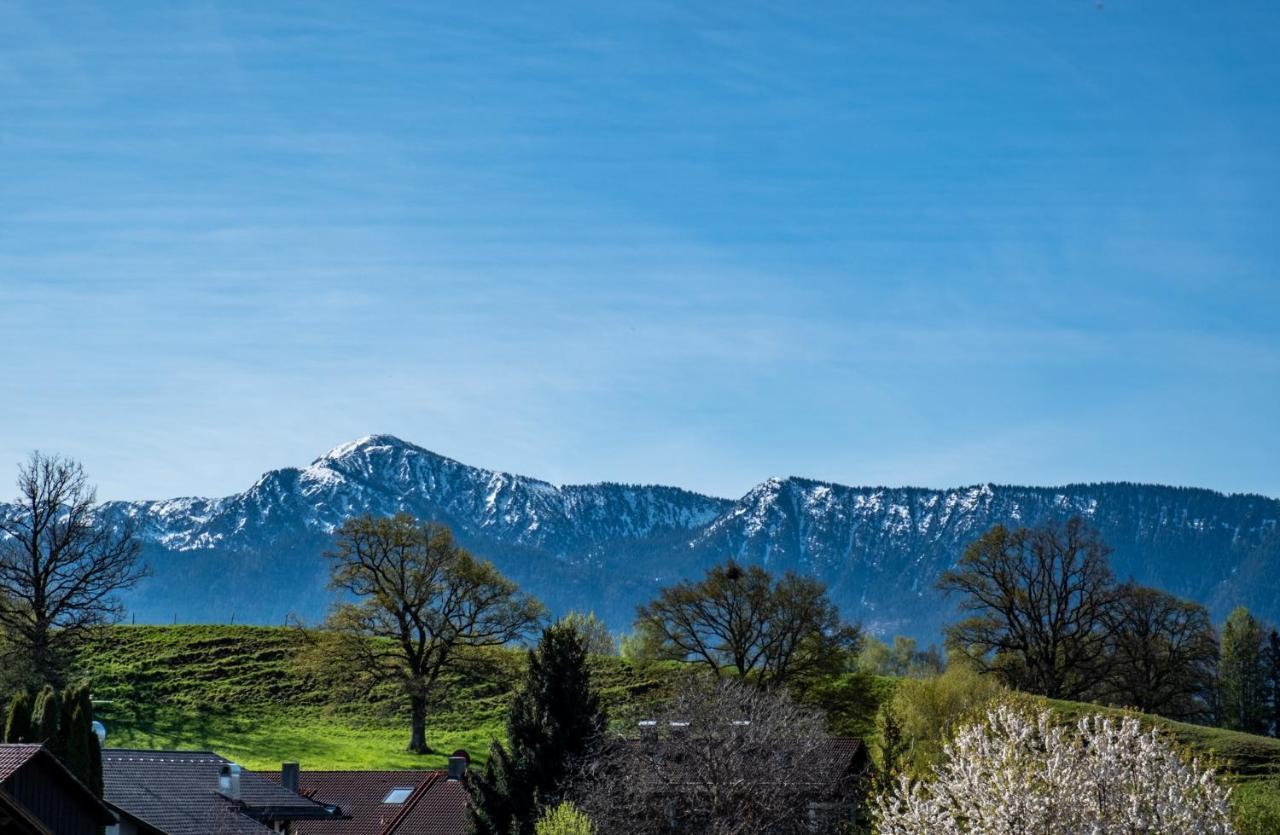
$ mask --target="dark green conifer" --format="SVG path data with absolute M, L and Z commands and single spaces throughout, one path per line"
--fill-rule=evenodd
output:
M 1268 684 L 1268 700 L 1271 711 L 1270 722 L 1270 729 L 1272 737 L 1280 737 L 1280 633 L 1274 628 L 1270 631 L 1266 653 L 1267 676 Z
M 32 714 L 30 696 L 25 690 L 19 690 L 11 701 L 6 718 L 3 741 L 7 743 L 16 743 L 32 741 Z
M 589 751 L 605 728 L 606 717 L 591 682 L 587 665 L 588 653 L 583 639 L 571 625 L 559 624 L 544 630 L 537 647 L 529 653 L 528 667 L 522 687 L 513 700 L 506 723 L 509 749 L 495 742 L 483 776 L 472 781 L 472 822 L 475 835 L 532 835 L 540 810 L 558 801 L 574 762 Z
M 89 738 L 93 736 L 90 719 L 79 702 L 74 704 L 71 716 L 63 730 L 63 749 L 59 758 L 69 771 L 87 787 L 92 781 L 91 755 Z
M 79 731 L 73 731 L 73 722 L 75 710 L 79 708 L 92 722 L 92 710 L 90 687 L 87 680 L 83 680 L 78 683 L 69 685 L 62 690 L 61 695 L 60 726 L 60 744 L 64 749 L 71 743 L 70 735 Z
M 59 735 L 60 715 L 60 704 L 57 693 L 51 685 L 46 685 L 37 695 L 32 714 L 32 738 L 28 741 L 45 744 L 55 756 L 61 753 L 61 739 Z
M 98 737 L 92 730 L 92 722 L 90 722 L 88 741 L 89 758 L 88 765 L 89 769 L 87 785 L 98 797 L 102 797 L 104 792 L 104 782 L 102 764 L 102 754 L 101 747 Z

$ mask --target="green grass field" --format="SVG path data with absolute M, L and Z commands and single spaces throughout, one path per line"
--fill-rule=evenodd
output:
M 268 627 L 224 626 L 114 627 L 81 657 L 82 672 L 92 680 L 97 715 L 108 727 L 107 746 L 212 750 L 254 769 L 276 768 L 289 759 L 311 769 L 443 767 L 448 753 L 465 747 L 477 761 L 483 761 L 491 741 L 502 733 L 505 710 L 523 669 L 523 653 L 505 650 L 488 651 L 471 660 L 465 672 L 448 676 L 436 694 L 428 723 L 428 742 L 440 754 L 420 756 L 407 753 L 408 718 L 393 691 L 385 687 L 354 695 L 338 685 L 340 670 L 326 671 L 323 660 L 300 663 L 308 648 L 305 636 L 297 630 Z M 678 671 L 671 665 L 650 665 L 640 670 L 616 658 L 593 659 L 595 676 L 607 705 L 616 713 L 666 692 Z
M 309 653 L 304 634 L 285 628 L 232 626 L 114 627 L 81 657 L 83 672 L 92 680 L 98 716 L 108 727 L 107 746 L 213 750 L 252 769 L 275 769 L 283 761 L 299 761 L 304 769 L 379 769 L 443 767 L 448 752 L 464 747 L 481 763 L 492 740 L 501 735 L 506 707 L 522 672 L 524 653 L 502 649 L 473 657 L 465 671 L 450 676 L 438 690 L 428 721 L 428 742 L 439 754 L 419 756 L 407 753 L 408 719 L 393 691 L 384 688 L 352 693 L 341 686 L 343 676 Z M 1200 756 L 1208 757 L 1233 785 L 1233 804 L 1240 814 L 1242 835 L 1280 832 L 1280 740 L 1146 717 Z M 619 659 L 599 657 L 592 660 L 595 678 L 613 718 L 623 721 L 669 691 L 682 670 L 678 664 L 633 665 Z M 839 732 L 870 736 L 876 704 L 893 693 L 894 679 L 878 678 L 871 681 L 834 680 L 809 694 L 833 716 Z M 1093 705 L 1054 701 L 1048 703 L 1067 720 L 1101 709 Z

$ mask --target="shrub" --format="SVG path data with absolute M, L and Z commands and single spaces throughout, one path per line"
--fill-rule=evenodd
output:
M 929 679 L 905 679 L 898 684 L 892 699 L 882 710 L 892 713 L 891 717 L 881 717 L 880 726 L 893 725 L 899 737 L 899 756 L 893 757 L 883 756 L 890 753 L 882 748 L 882 769 L 889 771 L 900 769 L 917 776 L 927 773 L 940 757 L 944 746 L 962 725 L 979 719 L 993 702 L 1007 695 L 1005 688 L 992 676 L 979 674 L 963 664 L 952 664 L 942 675 Z
M 547 811 L 537 823 L 535 830 L 536 835 L 595 835 L 596 829 L 592 821 L 571 802 L 563 802 Z
M 1272 835 L 1280 831 L 1280 787 L 1274 778 L 1246 781 L 1232 788 L 1231 802 L 1235 826 L 1239 835 Z
M 1097 715 L 1081 718 L 1074 732 L 1053 722 L 1048 709 L 1033 715 L 1002 705 L 988 712 L 985 722 L 965 727 L 945 749 L 945 760 L 929 781 L 912 781 L 906 777 L 876 798 L 880 835 L 956 835 L 979 832 L 989 835 L 1035 832 L 1088 833 L 1095 835 L 1230 835 L 1234 833 L 1228 812 L 1228 792 L 1215 782 L 1213 772 L 1185 759 L 1155 731 L 1144 732 L 1136 718 L 1112 719 Z

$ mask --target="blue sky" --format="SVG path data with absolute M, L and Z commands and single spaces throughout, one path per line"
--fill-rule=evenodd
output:
M 767 476 L 794 474 L 854 484 L 1050 483 L 1126 479 L 1280 494 L 1280 3 L 1159 1 L 724 3 L 71 3 L 0 0 L 0 358 L 6 371 L 0 417 L 0 466 L 39 448 L 80 457 L 108 499 L 230 494 L 273 467 L 305 463 L 341 441 L 386 431 L 467 462 L 569 482 L 611 480 L 670 483 L 734 497 Z

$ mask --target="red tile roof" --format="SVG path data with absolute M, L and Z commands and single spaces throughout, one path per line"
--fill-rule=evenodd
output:
M 292 830 L 299 835 L 465 835 L 467 828 L 466 804 L 469 797 L 459 781 L 449 781 L 446 772 L 431 770 L 381 771 L 302 771 L 299 776 L 299 792 L 321 803 L 339 806 L 348 820 L 295 822 Z M 410 795 L 403 804 L 383 803 L 389 792 L 397 788 L 411 789 Z M 279 782 L 280 772 L 258 772 L 263 776 Z
M 386 835 L 464 835 L 468 830 L 468 816 L 466 812 L 469 796 L 461 782 L 443 777 L 426 786 L 420 798 L 406 810 L 402 816 L 387 830 Z

